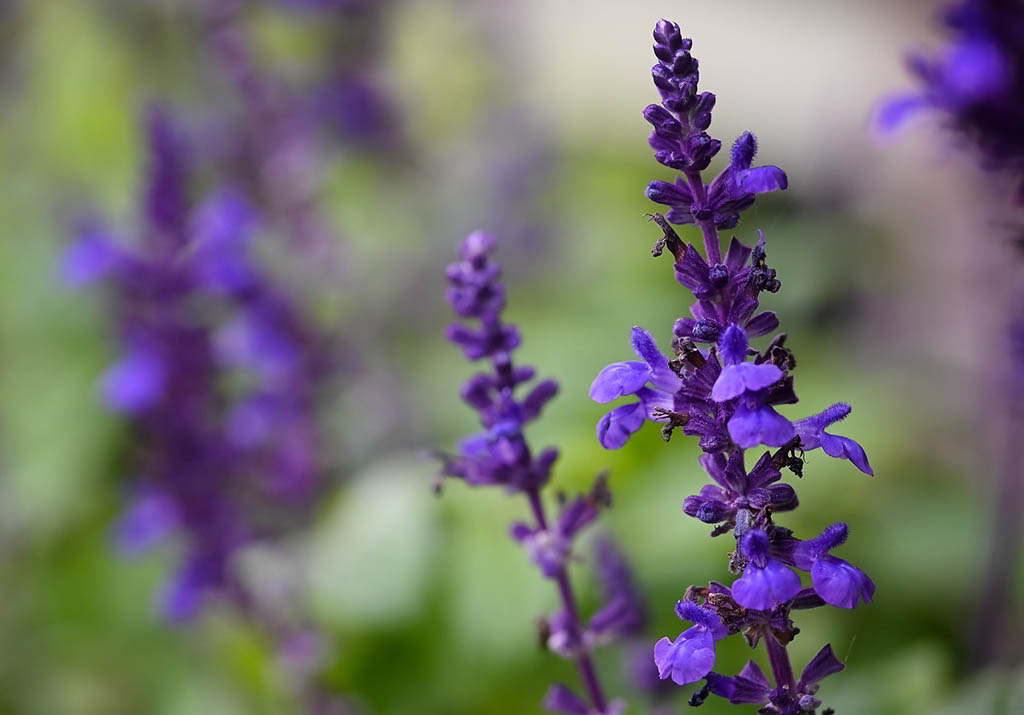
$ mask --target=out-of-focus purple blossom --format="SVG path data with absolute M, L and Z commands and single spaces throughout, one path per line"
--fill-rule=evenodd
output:
M 328 371 L 327 342 L 308 327 L 290 299 L 255 260 L 250 246 L 256 219 L 246 201 L 235 191 L 221 191 L 194 208 L 187 198 L 187 150 L 182 137 L 165 111 L 153 108 L 146 117 L 146 128 L 151 157 L 142 202 L 143 225 L 133 246 L 117 243 L 107 234 L 88 226 L 71 244 L 62 261 L 62 277 L 75 288 L 101 280 L 117 323 L 121 354 L 98 381 L 106 405 L 127 418 L 139 447 L 138 473 L 145 476 L 117 524 L 115 538 L 122 550 L 137 551 L 172 531 L 182 537 L 184 554 L 161 599 L 163 613 L 176 622 L 193 617 L 211 595 L 232 596 L 237 587 L 231 558 L 240 547 L 271 534 L 305 514 L 307 500 L 323 473 L 316 396 Z
M 1024 134 L 1020 129 L 1024 124 L 1024 8 L 1018 0 L 962 0 L 947 7 L 942 20 L 949 34 L 948 44 L 935 54 L 913 54 L 908 61 L 909 68 L 921 85 L 918 91 L 891 97 L 883 106 L 880 117 L 882 128 L 890 131 L 912 115 L 929 111 L 936 112 L 961 135 L 979 149 L 986 165 L 1011 172 L 1020 183 L 1019 199 L 1024 202 Z
M 826 645 L 796 681 L 786 647 L 798 631 L 790 619 L 791 611 L 831 605 L 847 609 L 872 600 L 875 586 L 863 572 L 828 553 L 846 539 L 846 524 L 834 525 L 817 538 L 802 542 L 773 518 L 799 505 L 794 487 L 781 481 L 784 468 L 802 477 L 804 451 L 820 448 L 829 456 L 846 459 L 868 475 L 872 473 L 864 450 L 854 440 L 824 431 L 850 413 L 849 405 L 838 403 L 819 414 L 792 422 L 775 407 L 797 403 L 792 374 L 797 362 L 780 333 L 759 349 L 750 340 L 773 333 L 780 325 L 775 313 L 759 310 L 760 294 L 781 289 L 775 269 L 768 266 L 763 232 L 752 247 L 733 237 L 723 257 L 718 230 L 733 227 L 757 194 L 787 188 L 786 176 L 777 166 L 752 167 L 757 142 L 749 131 L 734 142 L 730 164 L 708 185 L 701 174 L 722 144 L 707 134 L 715 95 L 698 91 L 697 62 L 690 53 L 692 45 L 675 24 L 662 19 L 654 30 L 657 64 L 651 72 L 663 104 L 649 106 L 643 114 L 656 129 L 650 139 L 657 161 L 682 173 L 675 182 L 653 181 L 646 196 L 671 208 L 667 215 L 652 215 L 664 235 L 654 244 L 653 255 L 672 254 L 676 280 L 695 295 L 689 316 L 675 321 L 672 359 L 663 355 L 647 332 L 634 328 L 634 349 L 644 362 L 613 363 L 600 372 L 591 388 L 591 399 L 604 403 L 629 395 L 638 400 L 615 408 L 598 422 L 598 439 L 605 448 L 619 448 L 647 421 L 660 422 L 666 442 L 676 428 L 699 439 L 700 463 L 714 482 L 684 500 L 683 513 L 715 526 L 712 537 L 733 531 L 737 548 L 729 557 L 729 569 L 738 576 L 729 587 L 712 581 L 707 587 L 691 586 L 677 606 L 677 615 L 696 624 L 673 640 L 664 637 L 655 644 L 654 659 L 660 678 L 682 684 L 707 679 L 689 702 L 699 706 L 711 692 L 736 703 L 762 704 L 761 713 L 783 715 L 814 712 L 821 703 L 814 697 L 819 679 L 842 669 Z M 752 646 L 765 643 L 775 684 L 752 661 L 734 678 L 714 673 L 716 641 L 741 631 Z M 703 238 L 704 254 L 677 234 L 671 223 L 698 226 Z M 762 445 L 776 449 L 763 451 L 749 471 L 745 451 Z M 811 573 L 812 588 L 803 588 L 796 568 Z

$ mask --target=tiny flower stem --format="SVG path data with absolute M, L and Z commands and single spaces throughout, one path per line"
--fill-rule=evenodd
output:
M 708 262 L 712 266 L 720 263 L 721 259 L 719 238 L 713 220 L 699 222 L 703 234 L 705 250 Z M 702 204 L 706 203 L 706 193 L 705 186 L 699 171 L 686 171 L 685 175 L 696 203 Z
M 777 688 L 788 687 L 791 691 L 796 688 L 791 665 L 786 647 L 780 643 L 771 632 L 765 632 L 764 640 L 770 661 Z
M 582 645 L 576 657 L 582 680 L 586 688 L 595 711 L 603 714 L 607 708 L 605 697 L 594 665 L 589 652 Z M 577 635 L 582 632 L 578 608 L 566 568 L 563 566 L 559 571 L 556 580 L 564 609 Z M 543 503 L 538 490 L 534 488 L 527 491 L 529 502 L 538 527 L 542 529 L 548 529 Z

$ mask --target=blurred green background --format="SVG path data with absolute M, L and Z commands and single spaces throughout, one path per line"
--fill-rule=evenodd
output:
M 1019 620 L 1004 623 L 994 662 L 978 659 L 975 627 L 990 536 L 993 483 L 998 472 L 998 388 L 991 370 L 1000 321 L 999 243 L 978 230 L 985 205 L 969 160 L 944 151 L 939 129 L 922 125 L 888 141 L 875 136 L 869 119 L 880 96 L 907 85 L 901 62 L 905 49 L 930 42 L 935 4 L 883 2 L 597 2 L 409 0 L 387 10 L 378 72 L 400 109 L 407 144 L 399 158 L 334 148 L 321 155 L 321 205 L 343 245 L 347 276 L 325 289 L 342 330 L 360 336 L 367 364 L 388 367 L 356 385 L 337 417 L 336 439 L 351 449 L 350 474 L 325 503 L 290 569 L 307 583 L 310 613 L 331 638 L 326 682 L 360 710 L 385 714 L 532 713 L 551 679 L 575 682 L 571 667 L 536 647 L 535 617 L 555 606 L 555 595 L 505 533 L 526 506 L 497 491 L 450 486 L 435 499 L 424 448 L 449 447 L 476 427 L 456 391 L 473 369 L 440 337 L 448 316 L 441 273 L 467 231 L 482 226 L 499 236 L 510 300 L 508 315 L 524 332 L 521 359 L 560 381 L 563 392 L 531 430 L 535 443 L 560 446 L 555 486 L 582 491 L 598 470 L 609 468 L 615 503 L 601 527 L 619 537 L 656 616 L 650 640 L 683 630 L 671 608 L 689 584 L 728 579 L 725 541 L 707 539 L 707 527 L 681 514 L 682 499 L 705 483 L 694 444 L 679 435 L 667 446 L 649 426 L 619 452 L 603 452 L 593 435 L 602 407 L 587 400 L 589 383 L 604 364 L 628 358 L 630 326 L 641 323 L 667 347 L 672 323 L 689 305 L 667 262 L 648 256 L 658 232 L 644 220 L 646 182 L 670 174 L 651 159 L 640 109 L 657 98 L 649 80 L 649 30 L 661 15 L 680 21 L 702 64 L 702 87 L 719 95 L 712 133 L 727 142 L 744 128 L 759 134 L 762 161 L 788 170 L 790 191 L 759 199 L 737 231 L 749 243 L 760 226 L 784 289 L 766 302 L 779 313 L 799 362 L 794 419 L 843 399 L 855 407 L 840 431 L 864 444 L 878 476 L 869 479 L 847 464 L 813 452 L 798 488 L 802 507 L 782 522 L 805 537 L 840 519 L 851 526 L 842 556 L 866 569 L 879 587 L 874 604 L 852 611 L 798 612 L 794 660 L 799 667 L 826 641 L 849 668 L 825 682 L 821 697 L 840 714 L 1024 713 Z M 158 96 L 196 112 L 210 96 L 190 2 L 9 0 L 0 14 L 0 480 L 0 714 L 288 713 L 289 685 L 264 636 L 224 608 L 212 608 L 196 624 L 172 629 L 153 614 L 153 596 L 174 557 L 173 545 L 132 561 L 113 554 L 109 534 L 122 492 L 126 430 L 96 399 L 94 382 L 113 356 L 112 325 L 99 299 L 66 291 L 54 275 L 75 212 L 93 206 L 118 225 L 133 226 L 143 155 L 138 118 L 146 101 Z M 288 76 L 315 59 L 316 15 L 254 2 L 246 25 L 259 59 Z M 631 699 L 630 713 L 649 712 L 627 689 L 614 648 L 598 656 L 611 691 Z M 731 673 L 749 654 L 735 637 L 719 645 L 720 670 Z M 1007 563 L 1015 588 L 998 596 L 1017 614 L 1024 590 L 1019 563 Z M 583 562 L 574 573 L 588 607 L 597 599 Z M 704 707 L 708 715 L 737 710 L 713 698 Z M 662 710 L 683 711 L 688 690 Z M 501 182 L 516 172 L 523 187 Z

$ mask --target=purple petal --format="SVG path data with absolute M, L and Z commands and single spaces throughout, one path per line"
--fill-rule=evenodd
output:
M 844 458 L 849 460 L 862 472 L 869 475 L 874 475 L 864 450 L 857 442 L 852 439 L 823 432 L 821 442 L 823 451 L 830 456 L 837 458 Z
M 638 390 L 644 386 L 651 377 L 651 371 L 646 363 L 631 361 L 627 362 L 612 363 L 601 370 L 592 383 L 589 394 L 591 399 L 599 403 L 606 403 L 625 395 L 635 394 Z
M 783 374 L 780 368 L 770 363 L 757 364 L 746 362 L 724 367 L 711 392 L 711 398 L 716 402 L 724 402 L 740 395 L 746 391 L 755 391 L 769 387 L 782 378 Z
M 94 230 L 83 230 L 64 251 L 60 265 L 60 275 L 65 284 L 73 288 L 83 287 L 105 276 L 117 263 L 119 254 L 107 237 Z
M 746 263 L 752 249 L 742 243 L 734 236 L 730 243 L 725 262 L 731 273 L 734 274 L 740 271 Z
M 702 630 L 688 638 L 686 633 L 680 635 L 675 642 L 663 637 L 654 647 L 654 657 L 661 680 L 670 676 L 675 683 L 682 685 L 700 680 L 710 672 L 716 660 L 714 641 L 711 634 L 705 630 Z
M 634 326 L 632 330 L 631 342 L 635 353 L 645 361 L 650 369 L 650 379 L 658 387 L 667 391 L 673 392 L 680 387 L 681 381 L 675 373 L 669 367 L 668 360 L 659 349 L 656 342 L 650 334 L 638 326 Z
M 106 402 L 111 409 L 130 414 L 141 412 L 150 406 L 162 396 L 166 380 L 165 368 L 162 358 L 155 350 L 142 347 L 136 347 L 131 349 L 100 378 L 100 388 Z
M 751 448 L 760 444 L 777 447 L 785 444 L 791 440 L 795 433 L 792 424 L 770 407 L 764 405 L 753 410 L 741 405 L 727 424 L 730 437 L 739 446 L 743 448 Z
M 760 704 L 766 702 L 773 688 L 767 678 L 755 662 L 749 660 L 739 674 L 732 679 L 733 683 L 728 699 L 733 704 Z
M 907 121 L 912 116 L 919 113 L 930 105 L 924 96 L 919 94 L 906 94 L 891 97 L 883 102 L 878 113 L 877 122 L 879 128 L 883 134 L 888 134 L 894 131 Z
M 728 326 L 721 336 L 719 343 L 719 351 L 725 364 L 732 365 L 742 363 L 746 358 L 748 347 L 748 341 L 746 333 L 740 326 L 733 323 Z
M 559 388 L 558 384 L 555 380 L 548 379 L 537 384 L 524 399 L 522 405 L 525 419 L 531 420 L 537 417 L 547 402 L 557 395 Z
M 176 527 L 178 520 L 173 501 L 160 491 L 150 487 L 140 491 L 126 511 L 119 517 L 114 530 L 114 541 L 119 551 L 125 554 L 134 555 L 157 543 L 170 533 Z
M 803 690 L 804 686 L 816 683 L 828 676 L 842 671 L 845 667 L 835 656 L 830 644 L 827 644 L 814 656 L 805 668 L 801 676 L 799 690 Z
M 683 258 L 675 264 L 675 273 L 677 281 L 684 286 L 694 292 L 709 289 L 709 266 L 697 250 L 691 245 L 687 245 Z
M 788 180 L 784 171 L 778 167 L 769 165 L 736 172 L 735 178 L 738 186 L 742 191 L 754 194 L 786 189 L 788 185 Z
M 625 445 L 631 435 L 637 431 L 643 426 L 645 419 L 644 411 L 642 403 L 638 402 L 618 407 L 605 414 L 597 424 L 597 437 L 600 444 L 606 449 L 618 449 Z
M 756 610 L 768 610 L 793 598 L 800 590 L 800 580 L 797 574 L 779 561 L 770 559 L 764 568 L 759 568 L 749 563 L 743 575 L 732 584 L 732 596 L 738 604 L 746 608 Z
M 815 590 L 821 598 L 831 605 L 842 608 L 854 608 L 861 600 L 865 603 L 871 603 L 876 587 L 868 576 L 845 561 L 829 555 L 825 554 L 815 560 L 811 569 L 812 583 Z
M 779 320 L 775 313 L 770 311 L 766 311 L 759 314 L 753 318 L 746 324 L 745 328 L 749 337 L 756 337 L 768 334 L 776 329 L 779 325 Z

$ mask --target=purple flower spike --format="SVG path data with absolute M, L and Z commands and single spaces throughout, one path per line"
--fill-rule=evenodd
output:
M 825 433 L 825 428 L 845 418 L 851 411 L 851 407 L 844 403 L 836 403 L 819 414 L 796 421 L 793 425 L 801 440 L 801 448 L 807 451 L 820 448 L 830 456 L 849 460 L 861 471 L 869 475 L 874 475 L 863 448 L 855 441 L 849 438 Z
M 598 643 L 629 631 L 644 618 L 634 599 L 628 596 L 628 575 L 620 557 L 603 552 L 600 569 L 612 572 L 613 589 L 604 606 L 583 626 L 567 567 L 577 535 L 597 518 L 601 509 L 611 503 L 605 475 L 598 475 L 590 492 L 572 499 L 559 499 L 561 507 L 556 519 L 549 518 L 543 493 L 558 453 L 553 447 L 534 452 L 523 430 L 559 390 L 554 380 L 538 381 L 524 397 L 516 391 L 535 376 L 534 369 L 513 364 L 513 351 L 519 344 L 518 330 L 502 321 L 505 293 L 498 264 L 489 257 L 496 247 L 493 237 L 477 231 L 462 243 L 459 260 L 445 270 L 449 285 L 447 297 L 457 315 L 477 321 L 472 327 L 459 323 L 448 328 L 448 339 L 460 346 L 469 360 L 488 359 L 487 370 L 471 376 L 459 392 L 463 400 L 477 412 L 483 431 L 462 440 L 456 455 L 441 454 L 441 476 L 460 479 L 470 486 L 502 485 L 508 493 L 520 494 L 528 504 L 532 520 L 513 524 L 510 533 L 545 577 L 557 585 L 562 608 L 545 621 L 547 648 L 558 655 L 576 661 L 583 676 L 585 699 L 559 683 L 551 687 L 543 704 L 548 711 L 572 715 L 610 715 L 624 712 L 622 703 L 607 701 L 591 660 L 591 649 Z M 640 401 L 615 408 L 599 422 L 598 437 L 607 448 L 619 447 L 643 422 L 653 402 L 671 405 L 671 395 L 648 388 L 645 383 L 664 384 L 669 372 L 667 359 L 661 355 L 650 336 L 638 329 L 634 331 L 634 346 L 644 363 L 619 363 L 603 369 L 590 392 L 595 399 L 606 402 L 629 393 Z
M 845 542 L 849 529 L 845 523 L 836 523 L 826 528 L 818 537 L 798 544 L 793 551 L 793 561 L 799 568 L 810 571 L 815 592 L 826 602 L 839 608 L 855 608 L 858 602 L 871 603 L 875 591 L 875 585 L 867 575 L 844 560 L 832 556 L 827 552 Z
M 768 610 L 774 606 L 788 601 L 795 597 L 800 590 L 800 579 L 794 571 L 770 555 L 771 545 L 767 534 L 759 530 L 755 530 L 746 533 L 740 540 L 739 549 L 748 559 L 748 564 L 742 576 L 732 584 L 732 594 L 737 603 L 746 608 L 757 610 Z

